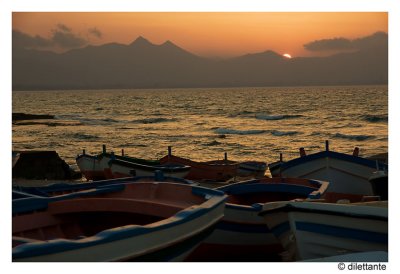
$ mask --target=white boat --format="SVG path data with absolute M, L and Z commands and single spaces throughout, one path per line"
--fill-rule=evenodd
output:
M 373 173 L 369 180 L 372 186 L 375 195 L 379 195 L 380 196 L 382 200 L 388 200 L 388 174 L 386 170 L 377 170 L 377 171 Z
M 306 155 L 303 151 L 303 156 L 289 161 L 274 165 L 270 170 L 273 177 L 284 177 L 307 178 L 326 181 L 330 182 L 329 192 L 357 194 L 362 195 L 373 195 L 374 193 L 369 179 L 376 170 L 376 162 L 356 156 L 358 154 L 351 155 L 329 151 L 328 141 L 326 144 L 326 151 L 319 152 L 314 154 Z M 378 163 L 378 168 L 384 170 L 388 170 L 388 166 L 382 163 Z
M 106 157 L 102 157 L 102 154 L 96 155 L 89 155 L 85 153 L 78 155 L 76 159 L 76 162 L 81 172 L 85 177 L 88 180 L 102 180 L 106 179 L 106 176 L 104 170 L 109 167 L 108 166 L 109 159 Z
M 237 174 L 239 176 L 244 176 L 242 177 L 251 176 L 255 178 L 263 178 L 268 167 L 266 163 L 265 162 L 253 161 L 246 161 L 244 162 L 240 162 L 238 167 Z
M 123 178 L 131 176 L 150 176 L 154 175 L 157 171 L 161 171 L 165 175 L 178 178 L 184 178 L 189 172 L 191 167 L 178 164 L 151 165 L 146 165 L 117 159 L 113 159 L 109 161 L 109 169 L 111 173 L 112 178 Z
M 279 241 L 265 224 L 264 219 L 257 214 L 262 210 L 262 203 L 277 201 L 297 199 L 319 199 L 324 193 L 329 185 L 328 182 L 323 182 L 305 179 L 281 178 L 264 178 L 262 179 L 250 180 L 228 185 L 216 189 L 225 192 L 228 196 L 223 218 L 217 225 L 214 231 L 191 255 L 189 259 L 195 261 L 264 261 L 269 258 L 273 260 L 279 259 L 278 255 L 283 249 Z
M 309 260 L 358 252 L 381 251 L 388 252 L 388 213 L 387 202 L 347 203 L 349 204 L 312 202 L 301 201 L 291 202 L 278 202 L 266 203 L 263 207 L 263 211 L 259 214 L 264 217 L 266 223 L 269 228 L 280 241 L 286 251 L 284 260 L 293 261 Z
M 59 196 L 49 197 L 30 197 L 13 200 L 13 213 L 12 224 L 13 242 L 12 257 L 14 262 L 24 261 L 39 262 L 85 262 L 122 261 L 182 261 L 205 238 L 212 232 L 216 224 L 223 216 L 226 197 L 222 192 L 210 189 L 189 185 L 164 182 L 136 182 L 109 185 Z
M 87 155 L 84 149 L 83 151 L 84 152 L 76 157 L 76 161 L 79 168 L 87 180 L 100 180 L 118 178 L 137 176 L 152 176 L 155 172 L 140 172 L 136 175 L 132 175 L 131 173 L 121 174 L 118 176 L 113 176 L 110 166 L 110 160 L 120 160 L 129 163 L 151 167 L 156 166 L 156 167 L 161 165 L 160 161 L 156 160 L 149 160 L 126 156 L 122 150 L 122 155 L 118 155 L 113 152 L 110 153 L 106 151 L 106 146 L 103 144 L 102 153 L 95 155 Z M 176 177 L 178 176 L 172 175 Z

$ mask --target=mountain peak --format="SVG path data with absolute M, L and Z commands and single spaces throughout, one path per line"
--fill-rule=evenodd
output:
M 154 45 L 145 38 L 142 36 L 140 36 L 138 37 L 129 45 L 134 46 L 150 45 Z
M 273 57 L 282 58 L 282 56 L 274 51 L 270 50 L 266 50 L 266 51 L 260 53 L 260 55 Z
M 163 44 L 164 45 L 174 45 L 170 40 L 166 40 Z

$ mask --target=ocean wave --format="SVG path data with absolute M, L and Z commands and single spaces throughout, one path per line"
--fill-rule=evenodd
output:
M 171 118 L 145 118 L 143 119 L 133 120 L 132 123 L 143 124 L 163 123 L 164 122 L 172 122 L 177 121 L 177 119 Z
M 388 120 L 388 116 L 386 115 L 364 115 L 360 117 L 362 118 L 362 120 L 373 123 L 383 122 L 387 122 Z
M 78 120 L 82 119 L 82 116 L 80 115 L 70 114 L 66 114 L 64 115 L 54 115 L 54 119 L 61 120 Z
M 114 123 L 120 122 L 114 119 L 108 118 L 104 118 L 106 119 L 100 119 L 100 121 Z
M 303 115 L 272 115 L 258 114 L 254 117 L 257 119 L 262 120 L 276 120 L 293 119 L 303 117 Z
M 55 115 L 55 119 L 60 120 L 67 120 L 78 121 L 82 124 L 91 125 L 105 125 L 111 123 L 117 123 L 120 121 L 110 118 L 98 118 L 100 119 L 94 118 L 85 118 L 80 115 Z
M 99 125 L 107 125 L 111 123 L 118 123 L 119 121 L 109 118 L 100 119 L 82 118 L 78 120 L 83 124 L 88 125 L 98 126 Z
M 100 138 L 98 136 L 82 133 L 73 133 L 68 135 L 71 136 L 69 137 L 76 139 L 89 140 L 96 139 Z
M 347 124 L 338 124 L 334 126 L 330 127 L 333 128 L 337 128 L 335 129 L 344 128 L 358 128 L 363 126 L 360 124 L 353 123 L 349 123 Z
M 320 132 L 313 132 L 308 136 L 320 136 L 323 134 Z
M 251 111 L 243 110 L 245 111 L 235 112 L 237 113 L 232 113 L 228 116 L 230 117 L 245 116 L 247 116 L 255 114 L 255 112 Z
M 359 141 L 363 141 L 376 138 L 374 137 L 376 136 L 366 135 L 351 135 L 345 134 L 337 133 L 333 135 L 334 138 L 338 138 L 352 140 Z
M 299 134 L 299 132 L 295 131 L 282 131 L 272 130 L 271 133 L 272 135 L 277 136 L 290 136 Z
M 262 134 L 268 132 L 265 130 L 239 130 L 223 128 L 218 128 L 214 130 L 215 133 L 220 134 L 224 134 L 241 135 L 247 135 Z
M 218 128 L 213 131 L 216 133 L 222 135 L 228 134 L 237 135 L 251 135 L 269 133 L 275 136 L 287 136 L 296 135 L 300 133 L 296 131 L 288 131 L 268 130 L 239 130 L 224 128 Z
M 213 141 L 209 143 L 204 144 L 204 146 L 214 146 L 222 144 L 221 143 L 217 141 L 213 140 L 215 141 Z

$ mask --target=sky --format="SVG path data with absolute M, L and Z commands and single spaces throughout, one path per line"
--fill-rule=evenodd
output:
M 388 14 L 384 12 L 180 12 L 32 12 L 12 12 L 12 29 L 46 44 L 45 49 L 61 52 L 72 48 L 81 47 L 89 44 L 98 45 L 114 42 L 124 44 L 129 44 L 139 36 L 143 36 L 155 44 L 161 44 L 168 40 L 197 55 L 209 57 L 231 57 L 246 54 L 272 50 L 280 54 L 289 54 L 293 57 L 305 56 L 328 55 L 333 53 L 337 50 L 313 50 L 306 46 L 316 42 L 331 40 L 337 42 L 344 39 L 349 41 L 370 35 L 379 31 L 388 32 Z

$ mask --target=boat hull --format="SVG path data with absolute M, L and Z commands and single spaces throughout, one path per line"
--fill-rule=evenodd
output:
M 185 165 L 191 167 L 189 173 L 185 177 L 186 179 L 195 180 L 204 180 L 221 181 L 225 181 L 234 177 L 237 175 L 238 163 L 230 161 L 225 161 L 223 160 L 219 161 L 201 162 L 197 162 L 187 159 L 179 157 L 173 155 L 169 155 L 160 159 L 160 162 L 164 164 L 169 163 L 180 164 Z
M 241 162 L 238 167 L 238 171 L 237 172 L 239 176 L 245 176 L 243 177 L 251 176 L 255 178 L 261 178 L 265 176 L 265 173 L 267 169 L 267 164 L 263 162 L 249 161 L 245 162 Z
M 388 177 L 387 173 L 381 171 L 378 173 L 377 171 L 369 180 L 371 184 L 375 195 L 376 195 L 380 196 L 382 200 L 388 200 Z
M 341 255 L 359 252 L 380 251 L 388 251 L 388 237 L 387 208 L 386 215 L 381 213 L 386 209 L 378 208 L 379 214 L 375 216 L 371 207 L 363 207 L 363 211 L 357 210 L 353 210 L 354 206 L 348 206 L 342 210 L 336 210 L 337 207 L 346 207 L 346 205 L 330 204 L 323 204 L 315 203 L 315 206 L 319 206 L 317 211 L 311 203 L 310 207 L 298 208 L 283 207 L 282 209 L 268 210 L 262 213 L 268 226 L 275 235 L 280 241 L 285 250 L 284 260 L 291 261 L 295 261 L 308 260 Z
M 58 262 L 142 261 L 183 261 L 197 245 L 213 231 L 215 225 L 223 216 L 226 196 L 221 192 L 187 185 L 166 183 L 136 183 L 128 185 L 117 185 L 102 187 L 98 189 L 49 198 L 33 198 L 29 200 L 13 202 L 13 213 L 18 215 L 13 216 L 13 235 L 22 240 L 16 240 L 16 245 L 13 249 L 13 261 Z M 85 234 L 89 231 L 101 231 L 81 239 L 70 235 L 80 235 L 77 227 L 71 226 L 72 214 L 79 214 L 78 219 L 97 215 L 101 220 L 103 216 L 107 216 L 103 224 L 91 221 L 86 222 Z M 124 226 L 127 221 L 124 216 L 134 216 L 141 213 L 142 219 L 146 216 L 148 224 L 140 225 L 129 224 Z M 108 225 L 109 220 L 123 224 L 103 231 L 102 226 Z M 20 238 L 26 237 L 43 226 L 43 229 L 30 238 Z M 68 239 L 56 237 L 61 234 L 69 234 Z M 63 216 L 69 217 L 61 224 L 58 223 Z M 35 211 L 29 215 L 30 210 L 43 209 L 39 212 Z M 116 218 L 119 213 L 126 213 L 121 215 L 119 221 Z M 44 222 L 42 226 L 32 221 Z M 168 200 L 173 196 L 179 200 Z M 121 189 L 128 190 L 120 195 Z M 147 201 L 141 193 L 147 195 Z M 97 225 L 101 228 L 92 228 Z M 47 238 L 41 239 L 45 234 Z M 58 231 L 50 228 L 58 228 Z M 161 216 L 172 216 L 166 218 Z M 103 214 L 108 211 L 108 215 Z
M 94 156 L 83 154 L 81 155 L 80 155 L 76 158 L 76 162 L 80 170 L 87 180 L 102 180 L 106 179 L 106 174 L 104 173 L 104 169 L 109 167 L 108 166 L 108 159 L 101 157 Z
M 376 169 L 376 163 L 372 161 L 362 158 L 335 152 L 329 151 L 322 152 L 305 156 L 283 163 L 278 167 L 271 170 L 272 177 L 286 177 L 307 178 L 328 181 L 330 182 L 329 192 L 344 193 L 363 195 L 374 195 L 369 179 Z M 386 165 L 381 164 L 382 168 L 387 167 Z
M 118 160 L 110 160 L 110 167 L 108 171 L 107 169 L 107 174 L 111 174 L 112 178 L 121 178 L 141 176 L 154 176 L 157 171 L 161 171 L 163 175 L 179 178 L 184 178 L 189 172 L 191 167 L 179 166 L 148 166 L 136 164 Z
M 228 196 L 223 219 L 217 225 L 213 233 L 193 253 L 192 259 L 200 261 L 262 261 L 275 260 L 280 257 L 278 255 L 283 249 L 279 241 L 272 232 L 266 225 L 262 217 L 258 215 L 262 208 L 261 203 L 285 199 L 304 198 L 319 198 L 324 192 L 328 186 L 328 182 L 320 182 L 303 179 L 273 178 L 264 178 L 262 179 L 245 181 L 218 188 L 218 190 L 224 191 Z
M 198 248 L 190 255 L 190 260 L 195 261 L 241 261 L 245 262 L 252 261 L 273 261 L 278 259 L 278 255 L 283 249 L 279 241 L 267 227 L 263 219 L 257 215 L 259 211 L 255 208 L 248 207 L 246 208 L 239 208 L 233 205 L 227 204 L 225 210 L 223 219 L 217 224 L 212 234 L 202 242 Z

